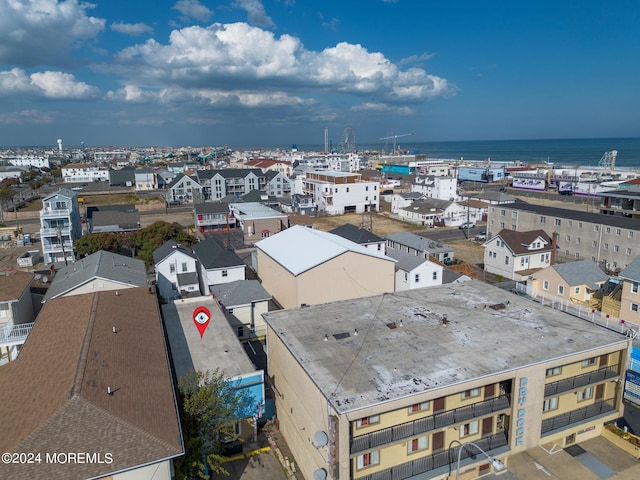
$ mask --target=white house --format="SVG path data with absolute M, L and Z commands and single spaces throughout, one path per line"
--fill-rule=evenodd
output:
M 415 177 L 414 182 L 411 186 L 411 191 L 420 193 L 429 198 L 434 198 L 444 200 L 455 200 L 458 198 L 457 191 L 457 179 L 449 176 L 439 176 L 433 175 L 421 176 L 419 175 Z
M 446 226 L 456 226 L 460 225 L 467 220 L 467 210 L 454 201 L 442 200 L 434 198 L 429 198 L 422 201 L 413 203 L 409 206 L 398 209 L 398 215 L 401 220 L 411 223 L 431 227 L 438 223 L 444 222 Z
M 418 202 L 424 199 L 425 197 L 422 193 L 414 192 L 405 192 L 401 193 L 396 193 L 390 196 L 391 209 L 391 213 L 398 214 L 400 209 L 408 207 L 415 202 Z
M 228 321 L 240 340 L 246 340 L 251 338 L 262 337 L 266 334 L 266 324 L 261 314 L 269 312 L 269 302 L 272 297 L 261 285 L 258 280 L 237 280 L 232 282 L 211 286 L 210 292 L 222 308 Z
M 21 167 L 25 167 L 44 168 L 42 167 L 50 168 L 50 164 L 48 156 L 19 155 L 18 156 L 4 157 L 3 160 L 7 161 L 11 165 Z
M 395 287 L 395 292 L 439 285 L 443 284 L 443 275 L 444 267 L 441 265 L 421 256 L 417 256 L 397 249 L 388 249 L 386 255 L 396 260 Z
M 168 241 L 153 252 L 155 266 L 156 286 L 161 296 L 166 299 L 175 299 L 182 296 L 201 295 L 200 289 L 199 270 L 197 257 L 190 248 L 183 246 L 172 241 Z
M 109 181 L 109 167 L 102 165 L 74 164 L 68 164 L 61 167 L 62 177 L 65 183 L 89 182 L 96 181 Z
M 337 227 L 329 232 L 335 235 L 338 235 L 346 239 L 370 249 L 383 254 L 384 255 L 386 251 L 386 240 L 370 231 L 348 223 Z
M 379 208 L 379 182 L 363 181 L 361 174 L 330 171 L 322 172 L 308 172 L 302 182 L 302 194 L 312 195 L 315 203 L 320 211 L 323 211 L 330 215 L 336 215 L 348 213 L 363 213 L 369 211 L 377 212 Z
M 178 201 L 188 203 L 199 202 L 204 200 L 203 192 L 203 188 L 194 177 L 189 176 L 182 174 L 178 174 L 167 186 L 167 201 Z
M 484 267 L 485 271 L 516 281 L 526 281 L 533 273 L 554 263 L 554 256 L 555 246 L 551 237 L 542 230 L 537 230 L 521 232 L 508 229 L 504 229 L 483 244 L 484 250 Z
M 241 280 L 245 280 L 245 273 L 246 265 L 238 255 L 232 250 L 224 247 L 220 241 L 213 237 L 209 237 L 193 245 L 193 252 L 199 260 L 200 268 L 200 275 L 202 290 L 206 292 L 211 286 L 220 284 L 233 282 Z
M 75 257 L 74 250 L 74 241 L 80 238 L 82 233 L 79 205 L 76 192 L 68 189 L 61 189 L 43 199 L 43 207 L 40 213 L 40 233 L 44 264 L 74 261 Z
M 15 360 L 21 347 L 32 327 L 35 317 L 30 286 L 34 276 L 30 273 L 17 270 L 0 277 L 0 365 Z
M 136 190 L 144 190 L 142 191 L 150 190 L 154 190 L 158 189 L 158 180 L 155 172 L 153 169 L 146 167 L 136 169 L 134 173 L 135 182 L 135 186 Z

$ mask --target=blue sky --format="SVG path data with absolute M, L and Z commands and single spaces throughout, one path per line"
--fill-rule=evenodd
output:
M 412 142 L 425 141 L 625 137 L 640 137 L 640 3 L 636 0 L 594 1 L 542 0 L 535 2 L 479 1 L 435 2 L 427 0 L 231 0 L 226 1 L 170 0 L 0 0 L 0 146 L 53 145 L 61 137 L 66 145 L 182 145 L 279 146 L 323 144 L 325 126 L 333 143 L 338 143 L 346 126 L 354 128 L 357 144 L 370 144 L 382 137 L 413 133 Z

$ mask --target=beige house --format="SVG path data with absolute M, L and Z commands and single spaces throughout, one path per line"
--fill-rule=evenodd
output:
M 506 463 L 508 469 L 511 455 L 546 445 L 559 449 L 600 435 L 604 423 L 618 418 L 622 412 L 623 377 L 628 361 L 631 340 L 566 313 L 544 307 L 524 297 L 510 295 L 507 303 L 504 291 L 476 280 L 460 283 L 267 313 L 268 370 L 273 383 L 279 428 L 304 478 L 367 480 L 397 478 L 452 479 L 451 459 L 460 458 L 460 479 L 471 479 L 491 472 L 491 465 L 478 448 Z M 567 339 L 566 331 L 582 332 Z
M 262 204 L 257 202 L 249 202 L 245 203 L 230 203 L 230 209 L 232 214 L 235 218 L 235 222 L 243 232 L 243 239 L 245 243 L 251 245 L 260 240 L 271 236 L 281 231 L 287 225 L 287 215 L 277 211 Z
M 395 261 L 379 252 L 353 242 L 337 235 L 300 226 L 294 226 L 256 244 L 255 267 L 264 287 L 284 309 L 347 299 L 357 298 L 394 291 Z
M 623 281 L 621 287 L 620 306 L 619 317 L 636 324 L 640 324 L 640 256 L 636 256 L 627 267 L 620 272 L 619 276 Z
M 571 302 L 599 309 L 602 295 L 596 295 L 602 291 L 609 278 L 592 260 L 580 260 L 573 262 L 552 265 L 536 272 L 533 279 L 530 283 L 537 295 L 548 295 L 567 299 Z

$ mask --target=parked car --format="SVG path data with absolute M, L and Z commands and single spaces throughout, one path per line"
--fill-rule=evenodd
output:
M 484 231 L 480 231 L 474 238 L 478 241 L 482 241 L 486 240 L 486 231 L 482 230 Z
M 475 222 L 465 222 L 459 226 L 460 229 L 475 228 L 476 226 Z

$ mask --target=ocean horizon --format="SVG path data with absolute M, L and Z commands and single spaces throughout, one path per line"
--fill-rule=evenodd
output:
M 640 138 L 563 139 L 470 141 L 414 142 L 397 138 L 397 147 L 410 153 L 425 154 L 428 159 L 446 159 L 476 161 L 485 161 L 489 159 L 493 162 L 548 162 L 558 165 L 575 167 L 586 166 L 596 166 L 607 151 L 618 150 L 616 166 L 626 168 L 640 168 Z M 384 151 L 389 152 L 393 150 L 393 143 L 383 142 L 359 145 L 356 141 L 357 152 L 376 151 Z M 311 145 L 297 144 L 299 151 L 324 151 L 324 145 Z

